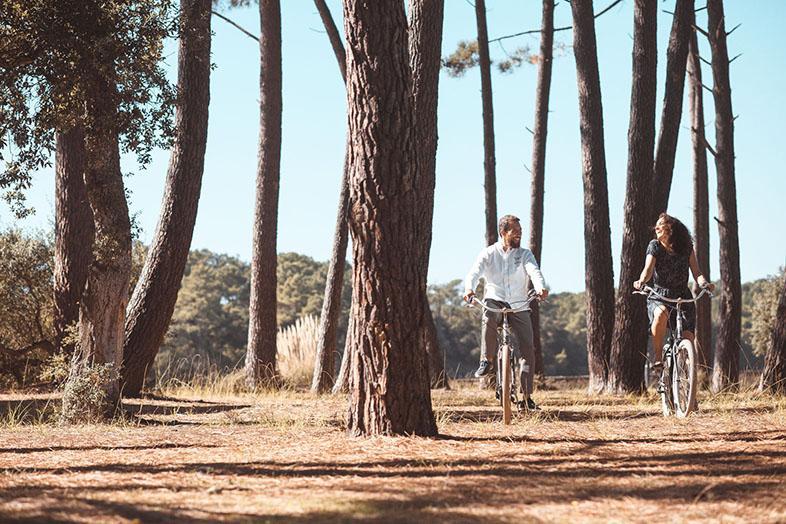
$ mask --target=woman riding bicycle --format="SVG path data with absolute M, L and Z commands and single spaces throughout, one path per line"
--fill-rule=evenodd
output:
M 638 280 L 633 283 L 634 288 L 639 290 L 653 277 L 653 289 L 664 297 L 673 299 L 680 298 L 692 299 L 692 295 L 688 287 L 688 267 L 700 288 L 708 287 L 711 292 L 715 286 L 708 282 L 699 269 L 690 233 L 685 225 L 675 218 L 665 213 L 661 213 L 654 228 L 656 238 L 651 241 L 647 247 L 645 265 Z M 653 371 L 659 375 L 662 368 L 662 350 L 669 319 L 674 326 L 676 311 L 666 306 L 662 301 L 650 296 L 647 300 L 647 309 L 651 327 L 655 357 Z M 695 304 L 686 302 L 683 307 L 685 315 L 683 323 L 683 337 L 693 342 L 695 325 Z

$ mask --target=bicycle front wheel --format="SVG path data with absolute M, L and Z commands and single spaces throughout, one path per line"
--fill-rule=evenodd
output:
M 677 417 L 684 418 L 694 410 L 695 406 L 697 384 L 695 347 L 690 340 L 684 339 L 678 343 L 674 357 L 674 372 L 672 378 L 672 389 L 674 404 L 674 410 Z
M 512 414 L 511 387 L 512 381 L 511 356 L 511 352 L 512 348 L 508 345 L 504 345 L 500 348 L 501 354 L 501 401 L 503 409 L 503 423 L 508 426 L 511 422 Z

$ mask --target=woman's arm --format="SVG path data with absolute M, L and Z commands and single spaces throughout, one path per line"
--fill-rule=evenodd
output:
M 689 265 L 695 281 L 701 288 L 708 287 L 713 292 L 715 285 L 708 283 L 706 279 L 699 269 L 696 255 L 694 250 L 692 250 L 689 259 Z
M 654 256 L 648 253 L 645 260 L 645 265 L 640 275 L 639 279 L 633 283 L 633 287 L 638 290 L 647 282 L 651 279 L 653 270 L 654 270 L 656 260 Z

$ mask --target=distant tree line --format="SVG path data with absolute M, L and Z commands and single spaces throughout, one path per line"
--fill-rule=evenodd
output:
M 241 367 L 246 352 L 250 279 L 250 265 L 236 257 L 204 250 L 192 250 L 189 255 L 173 316 L 152 371 L 147 378 L 149 386 L 154 386 L 159 373 L 165 369 L 171 376 L 190 377 L 195 370 L 227 372 Z M 53 258 L 54 242 L 51 234 L 6 230 L 0 234 L 0 388 L 37 385 L 48 388 L 52 375 L 46 373 L 55 360 L 53 284 Z M 541 306 L 544 371 L 547 375 L 587 375 L 585 302 L 584 293 L 555 293 Z M 463 306 L 459 290 L 460 280 L 429 286 L 428 296 L 440 346 L 445 348 L 445 368 L 449 377 L 466 377 L 476 368 L 479 353 L 480 336 L 478 311 Z M 321 313 L 328 264 L 297 253 L 283 253 L 278 255 L 277 272 L 277 327 L 291 326 L 298 318 Z M 784 275 L 782 270 L 779 275 L 743 284 L 742 349 L 740 369 L 761 369 L 776 316 L 776 309 Z M 342 290 L 338 334 L 339 348 L 344 347 L 351 294 L 350 276 L 347 272 Z M 148 248 L 136 242 L 133 249 L 132 285 L 138 277 Z M 717 329 L 718 313 L 716 308 L 713 312 L 713 330 Z

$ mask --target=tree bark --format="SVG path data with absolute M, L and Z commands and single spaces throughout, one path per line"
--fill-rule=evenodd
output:
M 496 176 L 495 143 L 493 117 L 493 103 L 486 15 L 485 0 L 475 0 L 475 6 L 477 29 L 477 36 L 481 85 L 484 155 L 484 180 L 485 202 L 486 232 L 486 245 L 493 245 L 498 239 L 496 188 Z
M 712 65 L 714 85 L 713 92 L 715 109 L 716 153 L 715 160 L 717 179 L 718 219 L 719 228 L 721 293 L 718 336 L 716 347 L 712 388 L 715 393 L 738 386 L 741 321 L 741 288 L 739 258 L 739 248 L 734 157 L 734 119 L 732 109 L 728 54 L 724 19 L 723 4 L 721 0 L 709 0 L 707 4 L 709 41 L 712 51 Z
M 260 0 L 259 5 L 261 24 L 260 51 L 261 62 L 260 77 L 260 131 L 253 244 L 248 345 L 246 357 L 246 383 L 249 388 L 274 386 L 277 381 L 276 360 L 277 311 L 276 278 L 277 258 L 276 250 L 281 141 L 282 90 L 281 59 L 281 30 L 280 5 L 278 0 Z
M 689 98 L 691 117 L 691 131 L 693 155 L 694 203 L 694 222 L 695 250 L 698 264 L 708 281 L 710 281 L 710 261 L 708 174 L 703 99 L 703 86 L 697 39 L 695 31 L 691 31 L 687 71 L 690 83 Z M 709 383 L 709 371 L 712 343 L 711 304 L 709 300 L 700 300 L 696 305 L 696 344 L 700 373 L 699 375 L 705 386 Z
M 320 322 L 314 370 L 311 389 L 316 393 L 326 393 L 334 386 L 335 364 L 337 349 L 337 336 L 341 306 L 341 292 L 343 287 L 348 236 L 349 177 L 348 164 L 351 144 L 347 141 L 345 148 L 345 154 L 331 259 L 329 264 Z M 327 33 L 341 72 L 342 79 L 346 84 L 346 53 L 337 28 L 325 0 L 314 0 Z M 348 377 L 345 372 L 343 377 Z
M 56 140 L 55 173 L 55 235 L 54 264 L 55 348 L 67 354 L 73 354 L 75 347 L 74 341 L 64 340 L 68 332 L 76 329 L 79 317 L 79 303 L 84 289 L 91 260 L 94 229 L 93 219 L 84 182 L 86 159 L 84 129 L 80 126 L 57 133 Z
M 332 253 L 327 275 L 325 291 L 320 321 L 315 361 L 315 366 L 311 388 L 314 393 L 326 393 L 330 391 L 334 383 L 336 353 L 337 355 L 337 336 L 341 306 L 341 298 L 344 280 L 345 264 L 348 241 L 348 229 L 347 225 L 349 202 L 348 169 L 349 151 L 351 146 L 348 141 L 346 146 L 343 172 L 342 176 Z
M 416 135 L 416 170 L 415 178 L 419 197 L 417 201 L 419 207 L 416 211 L 417 245 L 420 249 L 417 259 L 420 263 L 420 292 L 423 315 L 420 324 L 422 346 L 428 358 L 429 375 L 432 387 L 448 388 L 443 355 L 438 340 L 427 292 L 427 280 L 431 243 L 435 185 L 436 179 L 436 157 L 438 136 L 437 119 L 438 92 L 443 24 L 444 0 L 409 0 L 409 51 L 414 109 L 414 124 Z
M 544 190 L 548 116 L 553 56 L 554 0 L 543 0 L 540 51 L 536 97 L 535 120 L 533 139 L 533 148 L 530 217 L 530 248 L 541 267 L 544 203 Z M 534 374 L 543 376 L 543 359 L 540 332 L 539 309 L 537 301 L 532 303 L 531 317 L 535 352 Z
M 92 258 L 79 311 L 79 343 L 73 358 L 70 374 L 64 389 L 62 417 L 65 422 L 77 422 L 111 417 L 120 397 L 119 372 L 122 361 L 123 330 L 131 267 L 131 238 L 130 221 L 120 165 L 117 120 L 118 95 L 115 74 L 111 65 L 94 63 L 85 74 L 86 94 L 86 152 L 89 160 L 85 172 L 85 185 L 94 221 L 95 237 L 92 249 Z M 100 373 L 101 379 L 91 383 L 89 387 L 100 394 L 100 401 L 86 403 L 80 384 L 84 383 L 85 374 L 96 370 L 98 366 L 106 366 Z
M 667 210 L 675 160 L 683 102 L 686 66 L 691 28 L 694 18 L 694 0 L 678 0 L 676 4 L 667 52 L 666 81 L 661 120 L 654 165 L 653 205 L 651 207 L 651 223 L 655 222 L 660 213 Z
M 644 390 L 643 368 L 646 357 L 648 335 L 646 310 L 642 296 L 632 294 L 632 282 L 636 280 L 644 264 L 646 248 L 651 237 L 650 224 L 653 175 L 653 161 L 655 134 L 655 120 L 657 81 L 657 0 L 635 0 L 634 5 L 634 28 L 631 105 L 628 139 L 628 164 L 624 211 L 624 223 L 620 269 L 620 277 L 615 309 L 616 313 L 607 387 L 611 393 L 637 393 Z
M 785 276 L 781 293 L 778 304 L 769 348 L 765 357 L 765 363 L 760 382 L 760 391 L 770 391 L 777 394 L 786 394 L 786 276 Z
M 595 392 L 601 391 L 605 388 L 614 317 L 614 293 L 604 141 L 602 106 L 592 2 L 588 0 L 572 0 L 571 5 L 574 23 L 574 53 L 577 69 L 582 150 L 582 167 L 584 191 L 585 273 L 587 316 L 587 344 L 589 376 L 589 390 Z
M 138 396 L 141 392 L 147 371 L 152 364 L 165 335 L 173 313 L 188 256 L 196 218 L 203 174 L 208 122 L 211 34 L 210 30 L 211 0 L 181 0 L 181 33 L 178 62 L 178 84 L 179 98 L 175 122 L 176 141 L 171 154 L 166 183 L 158 225 L 142 271 L 129 303 L 126 321 L 122 376 L 123 394 L 127 396 Z
M 344 4 L 346 39 L 349 48 L 347 66 L 347 87 L 349 132 L 351 139 L 350 226 L 353 242 L 352 368 L 350 372 L 350 404 L 348 412 L 348 431 L 354 435 L 387 435 L 400 434 L 435 435 L 437 430 L 431 403 L 426 354 L 421 350 L 419 324 L 423 316 L 420 284 L 423 280 L 417 241 L 417 210 L 422 207 L 418 201 L 414 121 L 410 71 L 407 53 L 407 23 L 403 4 L 394 0 L 379 0 L 371 7 L 361 0 L 347 0 Z

